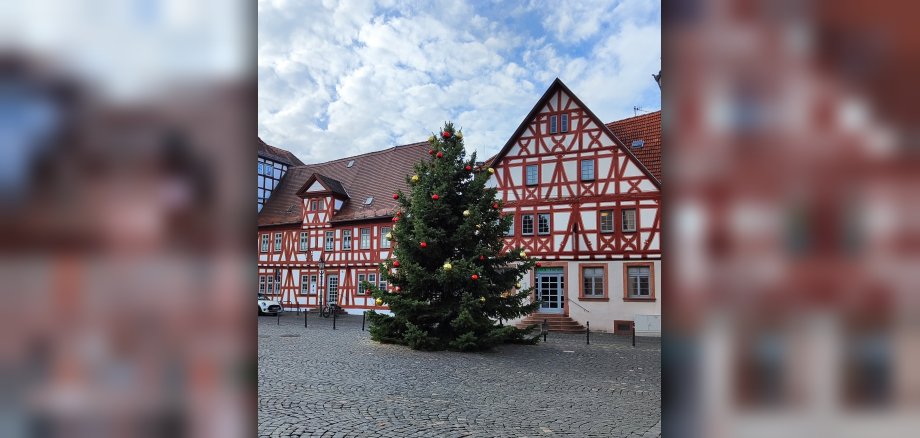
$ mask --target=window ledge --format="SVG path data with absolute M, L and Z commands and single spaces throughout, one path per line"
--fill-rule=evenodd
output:
M 591 297 L 579 296 L 578 299 L 580 301 L 590 301 L 605 302 L 609 301 L 609 297 Z
M 624 297 L 623 300 L 625 302 L 655 302 L 657 298 L 642 298 Z

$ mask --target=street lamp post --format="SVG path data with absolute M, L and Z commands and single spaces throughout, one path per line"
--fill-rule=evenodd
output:
M 324 278 L 325 262 L 321 257 L 318 263 L 320 281 L 320 285 L 318 293 L 319 294 L 318 301 L 320 309 L 322 309 L 325 296 L 324 291 Z

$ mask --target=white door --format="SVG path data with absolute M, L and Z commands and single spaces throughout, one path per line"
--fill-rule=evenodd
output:
M 327 278 L 327 299 L 326 304 L 337 304 L 338 292 L 338 275 L 329 275 Z
M 563 268 L 559 267 L 553 267 L 549 268 L 537 268 L 535 279 L 536 279 L 536 298 L 541 301 L 539 312 L 543 313 L 563 313 L 564 305 L 564 279 Z

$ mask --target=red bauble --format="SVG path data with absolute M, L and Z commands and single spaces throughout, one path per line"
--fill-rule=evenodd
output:
M 429 155 L 434 155 L 435 151 L 433 149 L 429 149 L 429 152 L 428 150 Z
M 442 137 L 447 138 L 449 138 L 451 136 L 450 132 L 446 131 L 443 131 L 442 133 Z
M 443 157 L 443 153 L 442 152 L 438 152 L 436 155 L 437 158 L 441 158 Z
M 397 194 L 393 194 L 393 198 L 394 200 L 398 200 L 399 199 L 399 195 Z
M 480 277 L 476 274 L 473 274 L 471 277 L 472 280 L 478 280 L 479 278 Z
M 434 200 L 438 200 L 439 199 L 439 195 L 437 194 L 433 194 L 431 198 Z
M 396 214 L 396 216 L 401 216 L 402 214 L 402 212 L 401 211 L 397 211 Z
M 399 261 L 397 260 L 393 262 L 393 266 L 395 267 L 399 267 L 400 265 Z
M 492 207 L 495 209 L 499 209 L 499 204 L 496 202 L 495 204 L 494 202 Z
M 394 216 L 392 219 L 393 222 L 398 222 L 399 218 L 398 216 Z
M 421 248 L 425 248 L 427 247 L 427 243 L 423 241 L 419 243 Z
M 397 287 L 396 285 L 395 290 L 397 292 L 401 291 L 401 289 L 398 285 Z
M 541 267 L 542 265 L 542 263 L 540 262 L 536 262 L 535 266 L 537 267 Z
M 481 255 L 480 254 L 479 260 L 483 261 L 484 259 L 485 261 L 485 256 Z
M 471 171 L 472 169 L 472 167 L 468 165 L 466 167 L 465 165 L 465 170 L 467 171 Z

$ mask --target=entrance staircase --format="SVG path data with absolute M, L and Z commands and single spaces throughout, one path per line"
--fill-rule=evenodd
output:
M 542 325 L 543 321 L 546 320 L 549 332 L 570 333 L 585 333 L 586 328 L 577 322 L 565 315 L 559 314 L 533 313 L 524 319 L 516 325 L 520 329 L 532 324 Z

